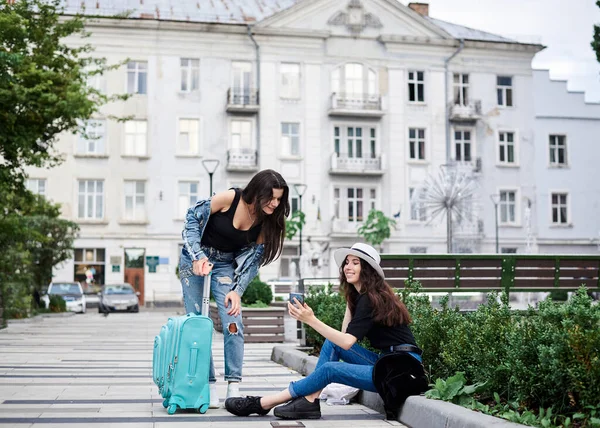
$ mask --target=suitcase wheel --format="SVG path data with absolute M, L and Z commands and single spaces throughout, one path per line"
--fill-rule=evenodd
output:
M 202 414 L 206 413 L 209 407 L 209 403 L 204 403 L 198 410 L 198 412 Z
M 167 410 L 168 414 L 172 415 L 175 414 L 176 411 L 178 406 L 175 404 L 170 404 Z
M 169 405 L 169 401 L 170 400 L 167 399 L 163 400 L 162 404 L 164 408 L 167 408 Z

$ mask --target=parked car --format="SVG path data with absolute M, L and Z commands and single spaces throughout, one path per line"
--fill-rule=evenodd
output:
M 80 283 L 76 282 L 52 282 L 49 286 L 46 294 L 41 297 L 41 300 L 45 302 L 46 307 L 49 307 L 50 295 L 60 295 L 65 301 L 67 310 L 75 312 L 84 313 L 86 312 L 86 298 Z
M 101 293 L 99 293 L 100 298 L 98 304 L 98 309 L 99 313 L 104 313 L 120 311 L 135 312 L 139 312 L 139 301 L 138 297 L 140 293 L 136 291 L 129 283 L 122 283 L 120 284 L 108 284 L 104 286 Z

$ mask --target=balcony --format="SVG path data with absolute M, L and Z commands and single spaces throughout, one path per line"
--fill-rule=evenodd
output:
M 382 103 L 380 95 L 372 94 L 353 94 L 337 93 L 333 92 L 331 96 L 331 106 L 329 110 L 329 116 L 336 116 L 365 117 L 379 118 L 383 116 Z
M 257 89 L 231 88 L 227 92 L 227 102 L 226 111 L 233 113 L 244 113 L 253 114 L 259 111 L 260 107 L 259 102 L 259 93 Z
M 465 105 L 459 104 L 452 104 L 450 107 L 450 120 L 456 122 L 474 122 L 482 118 L 482 114 L 481 101 L 472 101 Z
M 351 157 L 346 154 L 340 153 L 342 154 L 332 153 L 329 174 L 340 175 L 359 175 L 380 176 L 384 174 L 383 161 L 381 156 L 367 157 Z
M 232 172 L 254 172 L 258 170 L 258 156 L 257 151 L 250 149 L 230 149 L 227 153 L 227 163 L 226 170 Z

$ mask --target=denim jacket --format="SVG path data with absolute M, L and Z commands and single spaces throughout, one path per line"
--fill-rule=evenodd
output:
M 201 240 L 210 216 L 210 199 L 199 201 L 187 211 L 184 227 L 182 232 L 182 236 L 184 243 L 184 249 L 189 255 L 193 261 L 207 257 L 201 248 Z M 250 244 L 235 252 L 235 270 L 231 290 L 237 292 L 241 297 L 248 285 L 257 274 L 260 266 L 264 249 L 264 244 Z

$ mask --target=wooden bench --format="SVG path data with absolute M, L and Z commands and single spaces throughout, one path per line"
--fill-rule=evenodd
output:
M 267 308 L 243 308 L 242 313 L 242 321 L 244 325 L 244 340 L 248 343 L 282 343 L 285 339 L 284 315 L 287 308 L 275 307 Z M 223 333 L 223 327 L 219 318 L 216 304 L 211 303 L 210 308 L 210 316 L 213 321 L 215 330 Z
M 422 254 L 396 255 L 384 254 L 381 263 L 389 284 L 396 288 L 403 288 L 405 280 L 417 280 L 422 284 L 424 291 L 475 291 L 484 292 L 496 290 L 535 292 L 540 291 L 565 290 L 573 291 L 584 285 L 591 291 L 600 291 L 600 256 L 550 255 L 518 255 L 512 254 L 484 255 L 462 254 L 436 255 Z

